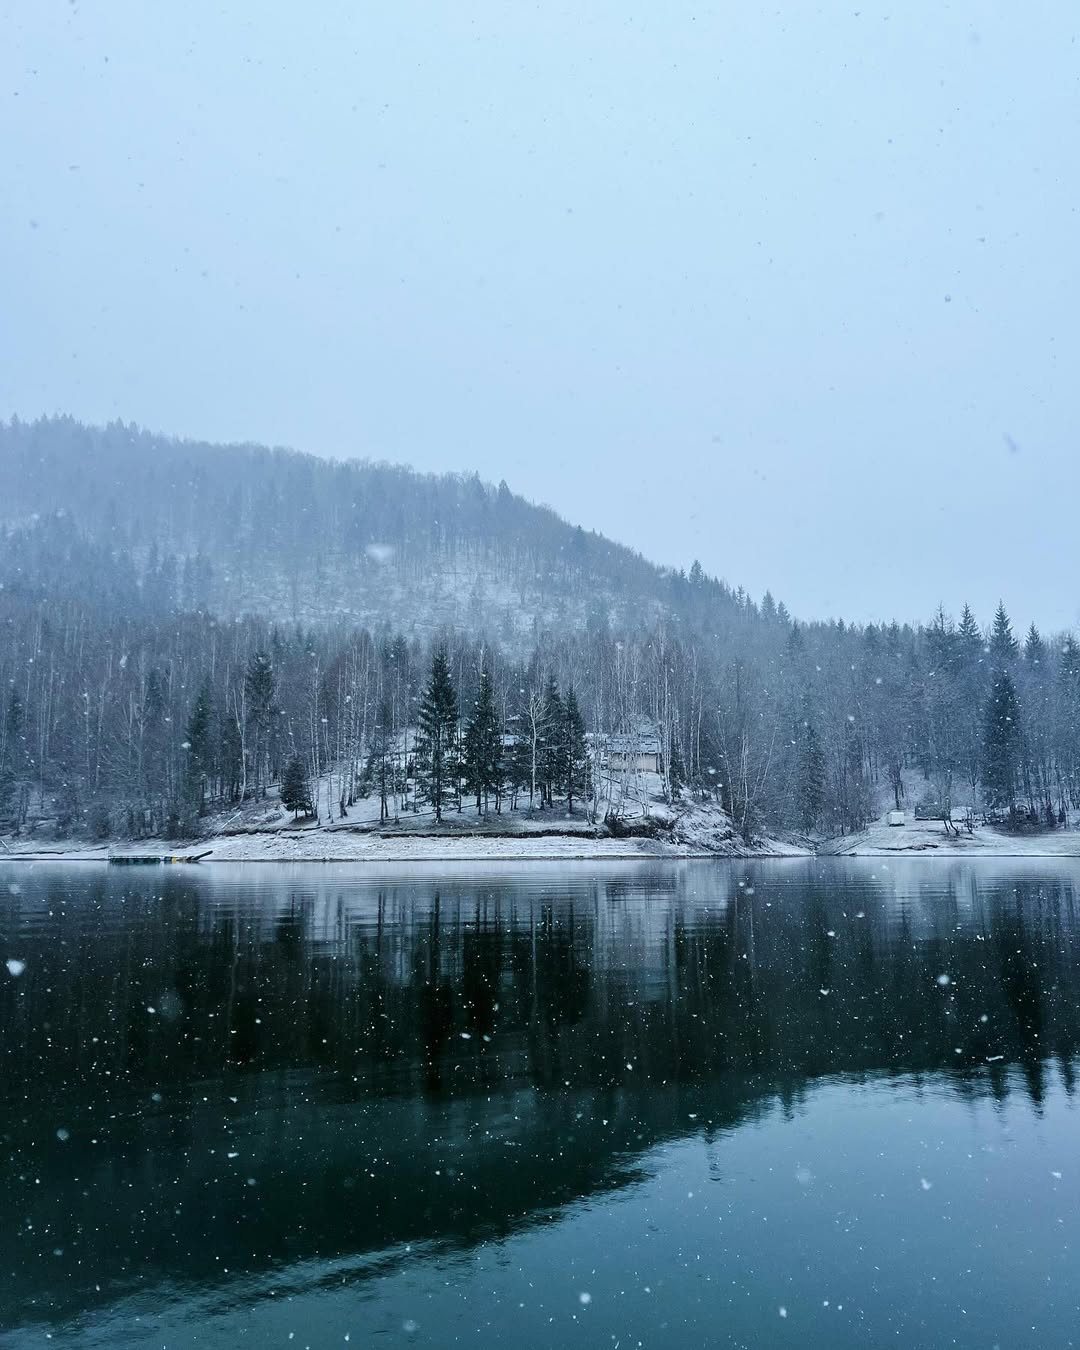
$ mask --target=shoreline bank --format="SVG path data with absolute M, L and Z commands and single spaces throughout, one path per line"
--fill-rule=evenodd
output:
M 369 863 L 407 865 L 412 863 L 555 862 L 631 862 L 728 861 L 925 858 L 933 860 L 1035 858 L 1080 860 L 1080 831 L 1040 838 L 908 841 L 889 845 L 863 837 L 833 842 L 811 851 L 770 839 L 757 849 L 733 848 L 713 849 L 649 839 L 611 839 L 588 841 L 578 838 L 478 837 L 350 838 L 334 832 L 314 831 L 307 835 L 251 834 L 194 842 L 156 840 L 110 845 L 26 846 L 0 849 L 0 863 L 108 863 L 111 858 L 180 857 L 202 852 L 201 864 L 230 863 Z

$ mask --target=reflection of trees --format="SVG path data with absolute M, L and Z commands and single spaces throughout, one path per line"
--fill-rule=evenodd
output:
M 860 872 L 812 867 L 723 901 L 669 883 L 660 897 L 621 878 L 617 902 L 596 882 L 540 897 L 463 883 L 324 888 L 216 905 L 197 879 L 171 875 L 144 888 L 96 876 L 66 905 L 51 899 L 47 879 L 29 881 L 0 924 L 13 930 L 16 903 L 29 913 L 55 912 L 50 924 L 24 928 L 25 975 L 0 984 L 0 1098 L 8 1124 L 8 1202 L 44 1236 L 69 1214 L 97 1250 L 72 1249 L 94 1271 L 130 1250 L 159 1272 L 213 1263 L 261 1267 L 297 1256 L 375 1250 L 430 1234 L 461 1242 L 499 1233 L 579 1197 L 625 1181 L 628 1157 L 687 1128 L 689 1110 L 712 1135 L 776 1102 L 792 1111 L 819 1078 L 836 1074 L 933 1076 L 963 1094 L 1005 1094 L 1020 1083 L 1036 1106 L 1044 1099 L 1051 1060 L 1071 1093 L 1080 1036 L 1080 945 L 1071 883 L 1020 875 L 986 884 L 961 871 L 947 892 L 906 889 L 899 903 Z M 42 1174 L 42 1149 L 63 1123 L 73 1135 L 54 1171 L 54 1184 L 29 1195 L 16 1178 Z M 24 1267 L 32 1252 L 24 1241 L 0 1255 L 6 1270 Z M 225 1168 L 222 1152 L 235 1134 L 241 1163 Z
M 928 920 L 911 905 L 892 915 L 870 896 L 810 877 L 790 899 L 765 908 L 759 897 L 743 897 L 704 912 L 671 897 L 620 921 L 604 896 L 550 897 L 522 907 L 511 894 L 476 897 L 460 886 L 433 895 L 380 892 L 374 906 L 353 911 L 346 892 L 328 936 L 314 938 L 312 898 L 298 894 L 268 921 L 249 906 L 206 908 L 195 884 L 171 879 L 154 898 L 124 897 L 121 923 L 114 899 L 100 881 L 90 882 L 79 907 L 24 944 L 29 967 L 22 984 L 6 983 L 4 1063 L 8 1094 L 35 1079 L 107 1098 L 134 1083 L 184 1082 L 231 1072 L 319 1067 L 366 1092 L 442 1091 L 457 1096 L 494 1083 L 609 1087 L 641 1077 L 699 1083 L 721 1073 L 754 1074 L 773 1084 L 844 1072 L 943 1073 L 959 1085 L 982 1082 L 1004 1091 L 1004 1065 L 1020 1066 L 1033 1101 L 1042 1098 L 1044 1063 L 1053 1056 L 1071 1083 L 1080 1025 L 1075 989 L 1079 955 L 1071 885 L 1023 880 L 961 906 L 958 895 L 935 896 Z

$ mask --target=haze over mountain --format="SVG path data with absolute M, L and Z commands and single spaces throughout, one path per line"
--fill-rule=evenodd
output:
M 580 629 L 588 623 L 626 628 L 685 611 L 686 577 L 649 563 L 640 554 L 557 516 L 477 477 L 421 475 L 400 466 L 327 460 L 258 446 L 224 447 L 170 439 L 121 424 L 89 429 L 67 417 L 0 426 L 0 454 L 8 487 L 0 504 L 5 580 L 55 597 L 76 590 L 131 608 L 204 609 L 226 617 L 248 614 L 306 625 L 342 621 L 374 627 L 386 625 L 407 636 L 429 636 L 439 628 L 487 630 L 516 646 L 544 632 Z M 716 620 L 743 612 L 746 599 L 715 583 Z
M 1073 376 L 1080 363 L 1075 150 L 1077 5 L 1049 0 L 1034 7 L 912 0 L 901 5 L 720 5 L 601 0 L 592 6 L 323 2 L 309 14 L 290 4 L 53 3 L 8 5 L 0 61 L 9 162 L 0 225 L 0 415 L 66 411 L 98 425 L 120 418 L 212 441 L 254 440 L 411 463 L 423 471 L 474 470 L 674 565 L 692 559 L 812 618 L 917 621 L 960 590 L 984 619 L 1000 599 L 1050 632 L 1080 623 L 1080 595 L 1064 559 L 1080 483 Z

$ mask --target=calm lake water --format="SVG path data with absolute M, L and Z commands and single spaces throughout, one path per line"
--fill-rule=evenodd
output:
M 1080 1050 L 1080 865 L 1069 863 L 828 860 L 815 862 L 421 867 L 380 872 L 344 866 L 122 869 L 60 864 L 0 868 L 0 1346 L 159 1347 L 298 1346 L 639 1347 L 1065 1347 L 1080 1344 L 1080 1134 L 1075 1081 Z

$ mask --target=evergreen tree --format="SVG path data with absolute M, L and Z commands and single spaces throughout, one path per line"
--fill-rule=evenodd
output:
M 668 780 L 672 801 L 678 800 L 679 795 L 686 783 L 686 773 L 677 737 L 673 733 L 670 738 L 670 746 L 668 768 Z
M 231 715 L 222 719 L 220 735 L 220 791 L 226 800 L 234 802 L 240 799 L 244 774 L 243 744 L 237 722 Z
M 22 739 L 25 719 L 22 701 L 17 691 L 13 688 L 10 693 L 3 724 L 0 728 L 0 818 L 6 818 L 12 806 L 16 779 L 21 771 L 24 758 Z
M 502 782 L 502 757 L 501 730 L 491 681 L 486 668 L 481 668 L 477 698 L 472 714 L 467 723 L 464 738 L 464 773 L 468 789 L 475 793 L 477 813 L 487 809 L 489 793 L 499 793 Z
M 1018 651 L 1018 643 L 1012 632 L 1011 623 L 1003 604 L 1000 600 L 991 630 L 989 647 L 991 662 L 995 671 L 1003 669 L 1010 665 Z
M 584 723 L 573 686 L 567 692 L 564 709 L 565 723 L 565 784 L 568 813 L 572 813 L 574 797 L 584 798 L 590 791 L 590 764 Z
M 981 649 L 983 641 L 981 633 L 970 606 L 965 603 L 962 611 L 960 623 L 957 629 L 957 636 L 962 649 L 968 654 Z
M 270 739 L 276 683 L 271 657 L 265 651 L 257 651 L 252 656 L 245 673 L 244 686 L 245 709 L 254 789 L 257 795 L 264 789 L 269 778 L 269 761 Z
M 294 812 L 294 820 L 301 811 L 306 815 L 310 815 L 314 809 L 308 780 L 304 765 L 299 755 L 293 754 L 287 763 L 283 777 L 280 794 L 282 803 L 286 808 Z
M 392 758 L 392 709 L 388 700 L 383 699 L 379 705 L 372 737 L 371 750 L 366 777 L 370 783 L 374 783 L 378 790 L 380 803 L 380 823 L 390 818 L 389 797 L 394 788 L 394 774 Z
M 164 792 L 166 785 L 164 779 L 164 745 L 166 722 L 166 696 L 164 679 L 157 669 L 150 669 L 146 681 L 141 716 L 141 747 L 142 789 L 147 799 Z
M 861 730 L 853 717 L 849 716 L 843 724 L 843 754 L 841 792 L 842 824 L 844 829 L 859 830 L 863 829 L 871 817 L 872 807 L 870 788 L 866 774 L 866 759 Z
M 514 714 L 510 719 L 508 730 L 510 734 L 510 743 L 507 751 L 504 755 L 504 770 L 511 797 L 511 807 L 515 806 L 518 793 L 531 789 L 532 751 L 526 698 L 525 710 Z
M 430 679 L 423 695 L 419 713 L 419 735 L 416 750 L 418 774 L 422 796 L 433 807 L 436 822 L 442 822 L 443 806 L 455 798 L 457 721 L 457 697 L 451 677 L 446 650 L 439 648 L 433 656 Z
M 989 804 L 996 807 L 1011 807 L 1015 797 L 1019 751 L 1020 725 L 1020 708 L 1013 680 L 1007 671 L 1000 671 L 995 677 L 986 710 L 984 748 L 983 782 Z
M 202 815 L 205 808 L 206 789 L 211 766 L 211 721 L 212 713 L 210 684 L 205 680 L 200 687 L 187 725 L 185 742 L 186 760 L 184 765 L 183 790 L 185 825 L 189 827 L 194 824 L 194 819 Z
M 813 725 L 807 720 L 803 726 L 799 746 L 796 798 L 801 828 L 805 834 L 810 834 L 817 828 L 826 797 L 825 755 Z
M 560 790 L 565 778 L 564 772 L 566 723 L 564 706 L 558 686 L 553 676 L 549 676 L 543 699 L 542 726 L 543 726 L 539 760 L 541 792 L 541 805 L 552 805 L 556 791 Z
M 25 716 L 22 700 L 17 690 L 12 688 L 9 695 L 0 741 L 0 774 L 8 772 L 15 775 L 21 771 L 23 755 L 22 748 L 22 740 Z
M 1053 734 L 1063 789 L 1072 808 L 1080 808 L 1080 646 L 1070 634 L 1066 639 L 1061 654 L 1056 690 Z
M 1047 648 L 1036 626 L 1032 622 L 1024 642 L 1022 667 L 1018 674 L 1022 712 L 1021 751 L 1021 777 L 1024 794 L 1033 813 L 1042 813 L 1051 825 L 1055 822 L 1052 800 L 1055 781 L 1053 760 L 1052 733 L 1054 691 L 1051 664 Z
M 954 673 L 958 723 L 956 733 L 958 766 L 963 777 L 973 803 L 982 770 L 985 710 L 989 667 L 986 657 L 986 643 L 969 606 L 965 603 L 957 633 L 957 656 Z

